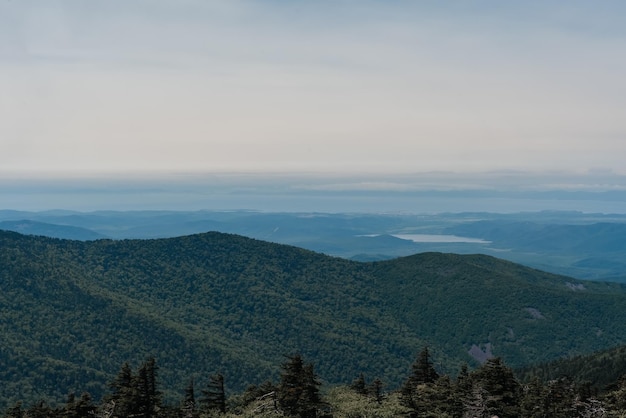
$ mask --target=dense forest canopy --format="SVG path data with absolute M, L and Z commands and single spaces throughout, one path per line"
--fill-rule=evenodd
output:
M 623 417 L 626 412 L 626 375 L 622 377 L 600 392 L 587 382 L 578 383 L 566 376 L 544 382 L 536 377 L 522 383 L 500 358 L 492 358 L 471 372 L 464 364 L 455 378 L 437 373 L 431 360 L 429 350 L 425 346 L 416 358 L 400 389 L 388 391 L 381 379 L 367 380 L 362 372 L 351 384 L 322 389 L 322 384 L 312 363 L 307 363 L 299 353 L 285 357 L 277 382 L 266 381 L 258 385 L 251 385 L 242 392 L 228 397 L 225 390 L 225 377 L 220 373 L 209 376 L 205 387 L 201 391 L 192 377 L 177 401 L 164 402 L 159 382 L 159 368 L 155 358 L 149 358 L 135 371 L 125 362 L 110 384 L 108 393 L 97 403 L 87 391 L 78 396 L 73 391 L 68 394 L 65 401 L 53 406 L 42 399 L 28 406 L 19 401 L 5 410 L 5 418 L 40 417 L 53 418 L 107 417 L 176 418 L 255 417 L 334 418 L 375 417 L 489 418 L 546 417 L 555 418 L 588 417 L 592 418 Z
M 361 263 L 327 256 L 302 249 L 225 234 L 209 233 L 169 239 L 72 241 L 0 232 L 0 304 L 2 311 L 0 365 L 1 399 L 5 406 L 20 400 L 31 402 L 41 398 L 62 399 L 69 393 L 89 392 L 94 399 L 101 399 L 122 363 L 128 362 L 134 370 L 147 358 L 158 357 L 163 399 L 177 399 L 191 378 L 220 374 L 227 378 L 227 391 L 234 393 L 268 380 L 276 382 L 284 355 L 297 352 L 313 363 L 323 385 L 343 384 L 361 373 L 380 379 L 389 388 L 400 387 L 418 347 L 430 346 L 435 370 L 440 375 L 454 376 L 465 362 L 473 369 L 492 357 L 500 357 L 512 368 L 621 345 L 626 335 L 625 291 L 620 284 L 581 281 L 542 272 L 486 256 L 428 253 L 382 262 Z

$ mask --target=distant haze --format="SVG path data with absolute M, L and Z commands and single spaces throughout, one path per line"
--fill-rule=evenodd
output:
M 83 211 L 106 210 L 245 210 L 281 212 L 379 212 L 433 213 L 475 211 L 509 213 L 546 210 L 562 210 L 592 213 L 626 213 L 626 177 L 609 173 L 548 173 L 492 172 L 488 173 L 415 173 L 403 175 L 347 175 L 276 173 L 203 173 L 171 174 L 157 173 L 146 174 L 120 173 L 116 175 L 55 177 L 45 178 L 14 175 L 0 179 L 0 209 L 33 210 L 67 209 Z

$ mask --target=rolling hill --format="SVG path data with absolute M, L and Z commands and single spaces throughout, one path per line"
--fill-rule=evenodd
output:
M 157 358 L 167 397 L 176 397 L 191 376 L 202 377 L 221 371 L 232 391 L 276 377 L 285 354 L 299 352 L 312 363 L 325 383 L 348 383 L 361 372 L 381 378 L 391 388 L 405 378 L 417 352 L 427 344 L 440 371 L 454 373 L 463 362 L 474 364 L 491 355 L 502 357 L 509 365 L 518 366 L 592 352 L 622 344 L 626 338 L 626 293 L 622 284 L 587 282 L 550 274 L 487 256 L 426 253 L 387 261 L 364 263 L 331 257 L 303 249 L 220 233 L 207 233 L 167 239 L 76 241 L 30 236 L 0 231 L 0 372 L 2 406 L 16 399 L 33 400 L 49 396 L 60 400 L 69 391 L 89 390 L 96 398 L 106 390 L 106 384 L 126 360 L 135 365 L 152 355 Z
M 68 225 L 60 225 L 30 220 L 20 220 L 16 221 L 0 221 L 0 230 L 4 230 L 18 232 L 22 234 L 53 237 L 57 238 L 79 240 L 92 240 L 105 238 L 107 237 L 89 229 Z
M 35 212 L 0 210 L 0 229 L 11 230 L 21 233 L 67 239 L 88 240 L 107 238 L 116 239 L 147 239 L 166 238 L 215 231 L 245 236 L 266 241 L 295 246 L 326 254 L 359 261 L 372 261 L 397 258 L 423 252 L 437 252 L 467 254 L 486 254 L 552 273 L 590 280 L 626 282 L 624 255 L 626 247 L 626 215 L 555 211 L 525 212 L 504 214 L 480 212 L 472 213 L 405 214 L 393 213 L 272 213 L 241 210 L 231 211 L 109 211 L 81 212 L 58 210 Z

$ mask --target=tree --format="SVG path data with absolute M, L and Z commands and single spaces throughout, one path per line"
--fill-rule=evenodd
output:
M 363 373 L 360 373 L 359 377 L 355 379 L 352 383 L 350 387 L 357 393 L 363 395 L 367 395 L 367 387 L 364 375 Z
M 289 356 L 287 362 L 282 365 L 281 380 L 278 387 L 278 397 L 280 405 L 288 414 L 303 418 L 315 417 L 317 408 L 322 404 L 319 392 L 320 383 L 315 374 L 312 364 L 305 364 L 300 354 Z
M 626 412 L 626 374 L 625 376 L 620 377 L 616 383 L 609 388 L 609 392 L 605 395 L 604 400 L 613 410 Z
M 536 376 L 529 382 L 522 386 L 522 394 L 520 402 L 520 412 L 524 417 L 533 418 L 542 418 L 548 415 L 546 409 L 546 404 L 547 392 L 542 382 Z
M 377 378 L 372 382 L 372 384 L 370 390 L 370 392 L 375 401 L 379 404 L 383 403 L 382 402 L 383 396 L 382 391 L 383 385 L 381 380 Z
M 41 400 L 34 405 L 29 409 L 25 415 L 31 418 L 48 418 L 55 415 L 55 412 L 45 401 Z
M 94 414 L 97 407 L 93 404 L 91 396 L 89 393 L 85 392 L 82 393 L 80 399 L 77 400 L 75 395 L 73 392 L 68 395 L 68 398 L 66 404 L 61 415 L 65 418 L 78 418 L 87 417 Z
M 493 358 L 487 360 L 480 368 L 473 373 L 472 378 L 474 385 L 474 393 L 480 393 L 484 398 L 484 405 L 489 416 L 495 415 L 501 418 L 520 416 L 519 410 L 520 386 L 515 378 L 511 369 L 505 365 L 500 358 Z
M 185 389 L 183 403 L 182 401 L 181 411 L 184 418 L 192 418 L 197 415 L 196 408 L 195 391 L 194 386 L 194 382 L 193 377 Z
M 113 393 L 105 398 L 105 402 L 113 402 L 114 408 L 114 416 L 126 417 L 131 416 L 136 416 L 146 418 L 155 417 L 161 405 L 161 394 L 158 390 L 157 385 L 157 368 L 155 359 L 151 356 L 139 369 L 137 375 L 134 375 L 128 363 L 124 363 L 120 371 L 114 380 L 110 385 Z
M 428 347 L 424 347 L 413 364 L 412 367 L 412 372 L 401 388 L 401 402 L 403 405 L 415 410 L 417 407 L 416 390 L 419 385 L 428 384 L 433 384 L 439 377 L 430 359 Z
M 210 376 L 206 389 L 202 391 L 204 397 L 201 402 L 202 402 L 207 410 L 216 410 L 222 413 L 226 413 L 226 400 L 224 386 L 224 379 L 223 375 L 218 373 L 218 374 Z
M 563 377 L 552 380 L 547 383 L 545 407 L 547 415 L 551 417 L 558 418 L 564 417 L 577 416 L 576 411 L 576 405 L 577 395 L 575 385 L 569 377 Z
M 24 411 L 22 407 L 22 402 L 20 401 L 18 402 L 8 409 L 5 415 L 6 418 L 23 418 L 25 414 L 24 415 Z
M 158 390 L 157 385 L 157 369 L 155 357 L 150 357 L 139 369 L 137 376 L 135 377 L 136 381 L 135 386 L 138 397 L 137 402 L 138 410 L 139 414 L 145 418 L 150 418 L 156 415 L 157 412 L 161 405 L 161 394 Z
M 136 385 L 136 381 L 133 375 L 132 370 L 129 364 L 125 362 L 114 379 L 109 385 L 113 393 L 104 398 L 106 402 L 111 402 L 114 407 L 113 414 L 116 416 L 130 416 L 138 413 L 138 404 L 137 406 L 138 395 Z

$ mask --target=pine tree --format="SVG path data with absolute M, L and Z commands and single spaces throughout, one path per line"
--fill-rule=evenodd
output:
M 378 404 L 382 403 L 383 396 L 382 391 L 383 385 L 381 380 L 377 378 L 372 382 L 372 384 L 370 390 L 371 395 Z
M 150 357 L 139 369 L 137 376 L 135 377 L 136 381 L 135 386 L 138 397 L 137 401 L 139 414 L 145 418 L 150 418 L 155 416 L 161 405 L 161 394 L 158 390 L 157 385 L 157 369 L 155 357 Z
M 431 360 L 429 352 L 428 347 L 424 347 L 424 349 L 420 353 L 416 361 L 412 367 L 413 372 L 412 377 L 415 384 L 426 384 L 433 383 L 437 380 L 439 376 L 435 369 Z
M 412 409 L 417 410 L 416 390 L 419 385 L 428 384 L 432 384 L 437 380 L 439 376 L 434 367 L 430 358 L 428 347 L 425 347 L 419 354 L 412 366 L 412 373 L 405 382 L 401 389 L 401 395 L 400 400 L 403 405 Z
M 194 382 L 193 377 L 185 389 L 184 397 L 181 408 L 182 416 L 185 418 L 192 418 L 197 415 L 196 406 L 195 393 Z
M 54 416 L 55 412 L 45 401 L 41 400 L 34 405 L 30 408 L 28 410 L 26 414 L 29 418 L 48 418 Z
M 477 370 L 473 374 L 474 387 L 480 387 L 486 395 L 485 404 L 487 413 L 501 417 L 499 418 L 515 417 L 519 416 L 520 385 L 515 378 L 511 369 L 504 365 L 500 358 L 493 358 L 488 360 Z
M 620 377 L 616 383 L 609 388 L 611 389 L 604 397 L 605 401 L 613 411 L 621 411 L 626 415 L 626 374 L 625 376 Z
M 93 402 L 91 395 L 87 392 L 82 392 L 80 399 L 76 402 L 75 407 L 78 417 L 88 417 L 93 415 L 97 409 Z
M 547 391 L 545 404 L 546 412 L 550 417 L 558 418 L 565 417 L 576 416 L 576 410 L 575 403 L 577 396 L 574 383 L 567 377 L 563 377 L 551 381 L 547 383 Z
M 222 413 L 226 413 L 226 400 L 224 386 L 224 379 L 223 375 L 218 373 L 218 374 L 210 376 L 210 379 L 206 389 L 202 391 L 204 397 L 201 402 L 202 402 L 207 410 L 216 410 Z
M 23 418 L 25 414 L 23 409 L 22 406 L 22 402 L 20 401 L 18 402 L 8 409 L 5 415 L 6 418 Z
M 542 418 L 548 415 L 546 409 L 546 403 L 547 391 L 541 381 L 535 376 L 530 382 L 522 387 L 522 393 L 520 403 L 520 412 L 524 417 L 533 418 Z
M 114 406 L 113 412 L 114 416 L 124 417 L 138 414 L 138 392 L 136 386 L 136 380 L 133 375 L 132 370 L 129 364 L 126 361 L 122 366 L 119 372 L 113 381 L 109 385 L 112 391 L 112 393 L 105 398 L 105 402 L 110 403 Z
M 90 393 L 84 392 L 82 393 L 80 399 L 77 400 L 75 395 L 72 391 L 68 396 L 65 407 L 62 412 L 62 416 L 65 418 L 78 418 L 87 417 L 91 415 L 95 412 L 96 408 L 92 401 Z
M 157 383 L 157 368 L 155 359 L 151 357 L 139 368 L 138 373 L 134 375 L 128 363 L 124 363 L 120 371 L 114 380 L 110 385 L 113 393 L 104 399 L 105 402 L 111 402 L 114 406 L 113 416 L 125 417 L 134 416 L 145 418 L 150 418 L 156 415 L 161 406 L 161 394 L 158 390 Z
M 320 383 L 315 374 L 312 364 L 305 364 L 301 356 L 298 354 L 288 357 L 287 362 L 282 365 L 281 381 L 278 387 L 278 397 L 280 405 L 288 414 L 303 418 L 315 417 L 317 408 L 321 405 L 321 400 L 319 392 Z
M 363 373 L 360 373 L 359 377 L 355 379 L 351 385 L 351 389 L 355 391 L 357 393 L 363 395 L 367 395 L 367 387 L 364 375 Z

